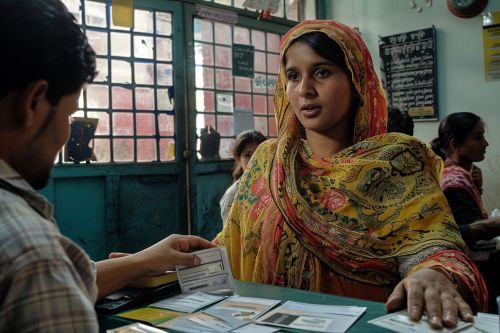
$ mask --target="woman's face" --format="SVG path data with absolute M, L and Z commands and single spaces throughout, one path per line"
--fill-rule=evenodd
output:
M 352 131 L 348 128 L 351 124 L 349 112 L 351 108 L 352 98 L 351 80 L 346 73 L 331 61 L 320 56 L 309 46 L 301 42 L 296 42 L 289 47 L 285 55 L 285 70 L 287 82 L 286 93 L 294 113 L 307 132 L 311 131 L 324 134 L 330 137 L 334 137 L 340 133 L 347 133 Z M 346 138 L 338 138 L 343 140 Z
M 483 160 L 485 156 L 486 148 L 489 144 L 486 140 L 484 135 L 485 133 L 484 123 L 479 120 L 473 129 L 466 137 L 463 143 L 454 148 L 460 158 L 468 160 L 472 162 L 478 162 Z
M 237 156 L 236 159 L 237 163 L 241 164 L 241 165 L 244 171 L 245 170 L 247 166 L 249 161 L 259 145 L 260 144 L 256 142 L 253 142 L 246 144 L 240 156 Z

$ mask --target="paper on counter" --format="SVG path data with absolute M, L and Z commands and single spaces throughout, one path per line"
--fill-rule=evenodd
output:
M 128 325 L 112 329 L 105 331 L 108 333 L 165 333 L 164 331 L 144 324 L 138 323 Z
M 474 320 L 473 326 L 466 329 L 459 333 L 492 333 L 499 332 L 500 330 L 499 315 L 484 313 L 478 313 Z
M 288 301 L 281 306 L 269 312 L 255 321 L 260 324 L 276 326 L 288 328 L 320 332 L 339 333 L 343 333 L 366 311 L 366 307 L 321 305 Z
M 271 333 L 276 332 L 280 330 L 280 328 L 261 325 L 251 323 L 245 326 L 236 329 L 230 332 L 235 333 L 256 333 L 254 332 L 263 333 Z
M 246 324 L 254 320 L 281 302 L 279 300 L 275 300 L 237 296 L 232 296 L 219 303 L 214 305 L 209 308 L 204 310 L 203 312 L 216 317 L 227 322 L 236 327 Z
M 226 298 L 226 296 L 208 294 L 200 292 L 185 294 L 181 294 L 171 297 L 162 300 L 149 305 L 151 307 L 166 309 L 175 311 L 191 313 L 199 309 L 212 304 Z
M 430 325 L 426 316 L 423 316 L 420 321 L 415 321 L 410 319 L 406 310 L 393 313 L 368 321 L 369 323 L 386 328 L 399 333 L 426 333 L 430 332 L 451 333 L 463 330 L 463 329 L 473 325 L 470 323 L 459 320 L 456 327 L 452 328 L 433 329 Z
M 199 266 L 191 267 L 178 266 L 176 267 L 179 284 L 183 293 L 200 291 L 207 292 L 218 292 L 222 291 L 231 293 L 234 289 L 234 282 L 227 252 L 225 247 L 216 247 L 194 252 L 192 252 L 200 258 L 201 262 Z
M 189 333 L 218 333 L 219 331 L 211 329 L 206 326 L 201 325 L 195 321 L 189 319 L 197 318 L 203 313 L 194 313 L 187 316 L 177 318 L 170 321 L 165 322 L 158 325 L 157 326 L 182 332 Z M 208 316 L 204 314 L 203 315 Z

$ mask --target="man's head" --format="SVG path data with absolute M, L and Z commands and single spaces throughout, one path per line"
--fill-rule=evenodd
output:
M 0 39 L 2 43 L 2 50 L 0 54 L 0 159 L 4 159 L 34 187 L 40 188 L 46 185 L 55 157 L 68 138 L 69 132 L 68 123 L 69 117 L 76 109 L 80 92 L 84 84 L 92 82 L 96 73 L 95 64 L 95 54 L 74 18 L 59 0 L 0 0 Z

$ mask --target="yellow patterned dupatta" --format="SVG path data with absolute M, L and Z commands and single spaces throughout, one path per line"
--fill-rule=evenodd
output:
M 227 247 L 235 277 L 239 279 L 375 300 L 384 301 L 400 279 L 400 273 L 409 273 L 423 267 L 438 267 L 452 272 L 471 290 L 476 304 L 481 308 L 485 295 L 484 283 L 473 263 L 462 252 L 465 247 L 438 182 L 442 162 L 420 141 L 402 134 L 386 134 L 386 101 L 375 72 L 369 52 L 361 38 L 355 31 L 335 21 L 304 21 L 284 36 L 281 47 L 281 58 L 294 38 L 311 31 L 323 32 L 341 46 L 355 88 L 359 94 L 361 102 L 356 112 L 353 145 L 328 159 L 315 156 L 302 138 L 299 124 L 286 97 L 286 79 L 282 61 L 275 93 L 275 109 L 278 132 L 277 140 L 268 140 L 259 146 L 240 181 L 237 195 L 224 230 L 216 237 L 216 242 Z M 402 263 L 408 264 L 407 269 L 402 269 Z

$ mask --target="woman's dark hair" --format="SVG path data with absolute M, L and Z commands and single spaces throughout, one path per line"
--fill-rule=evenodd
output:
M 402 111 L 396 108 L 391 108 L 388 112 L 388 121 L 387 132 L 398 132 L 406 134 L 412 136 L 414 131 L 414 125 L 413 120 L 410 115 L 406 111 Z
M 460 112 L 458 113 L 453 113 L 445 117 L 440 123 L 438 133 L 438 137 L 431 142 L 431 148 L 437 155 L 444 159 L 446 159 L 451 153 L 451 147 L 450 145 L 452 138 L 456 144 L 461 145 L 474 128 L 482 119 L 473 113 L 467 112 Z
M 260 132 L 253 130 L 249 130 L 240 133 L 236 138 L 232 150 L 234 158 L 236 156 L 240 157 L 243 152 L 245 147 L 249 144 L 253 143 L 257 143 L 259 144 L 263 142 L 268 139 Z M 232 178 L 233 182 L 239 179 L 243 173 L 243 168 L 240 163 L 236 163 L 235 167 L 232 174 Z
M 57 104 L 61 97 L 77 92 L 86 83 L 91 83 L 96 74 L 95 53 L 90 46 L 86 37 L 73 16 L 59 0 L 1 0 L 0 5 L 0 39 L 2 43 L 2 50 L 0 54 L 0 97 L 4 96 L 9 92 L 23 89 L 33 81 L 41 79 L 48 81 L 47 99 L 53 105 Z

